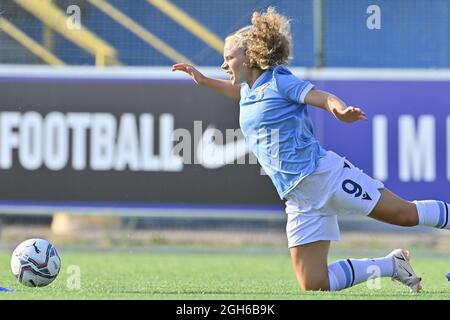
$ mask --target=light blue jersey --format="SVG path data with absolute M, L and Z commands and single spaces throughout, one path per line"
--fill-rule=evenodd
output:
M 256 81 L 251 88 L 245 82 L 241 87 L 240 114 L 240 126 L 251 151 L 255 154 L 260 164 L 275 186 L 282 200 L 300 181 L 312 173 L 316 168 L 318 159 L 324 156 L 326 152 L 314 137 L 312 123 L 304 101 L 306 94 L 314 87 L 309 81 L 303 81 L 296 77 L 284 66 L 280 65 L 264 72 Z

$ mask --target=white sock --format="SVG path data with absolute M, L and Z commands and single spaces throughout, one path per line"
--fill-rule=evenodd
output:
M 431 226 L 432 227 L 444 229 L 450 229 L 449 216 L 449 205 L 443 201 L 427 200 L 425 201 L 413 201 L 416 205 L 418 213 L 419 219 L 419 225 Z
M 391 256 L 373 259 L 349 259 L 336 261 L 328 266 L 330 289 L 330 291 L 337 291 L 354 286 L 355 285 L 366 281 L 370 278 L 373 278 L 374 273 L 381 277 L 385 277 L 387 276 L 392 277 L 394 272 L 394 262 Z

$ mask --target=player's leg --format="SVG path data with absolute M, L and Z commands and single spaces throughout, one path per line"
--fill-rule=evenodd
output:
M 293 212 L 294 207 L 292 197 L 288 206 L 288 219 L 286 229 L 293 267 L 300 286 L 303 290 L 309 290 L 336 291 L 344 289 L 365 281 L 375 276 L 387 276 L 392 277 L 394 274 L 394 261 L 392 255 L 384 257 L 372 259 L 346 259 L 338 261 L 328 265 L 327 260 L 328 253 L 331 240 L 339 240 L 339 232 L 337 216 L 333 215 L 321 215 L 319 211 L 312 210 L 307 213 L 299 213 Z
M 358 169 L 335 154 L 328 152 L 326 157 L 322 158 L 316 171 L 305 179 L 292 191 L 286 197 L 286 211 L 288 218 L 286 229 L 293 264 L 299 284 L 304 290 L 323 290 L 338 291 L 368 280 L 370 278 L 387 276 L 401 281 L 415 291 L 420 289 L 420 280 L 415 274 L 409 264 L 407 252 L 401 249 L 395 250 L 386 256 L 372 259 L 345 259 L 327 265 L 327 258 L 330 240 L 339 240 L 339 231 L 336 214 L 352 212 L 367 215 L 373 210 L 381 196 L 380 189 L 384 187 L 382 183 L 371 178 Z
M 380 190 L 381 195 L 379 201 L 369 215 L 369 217 L 373 218 L 380 221 L 396 225 L 403 226 L 415 226 L 419 224 L 419 218 L 416 206 L 413 202 L 406 201 L 385 188 Z
M 374 258 L 352 259 L 354 258 L 340 260 L 333 263 L 328 266 L 328 270 L 330 291 L 337 291 L 342 290 L 378 277 L 393 277 L 395 274 L 395 261 L 392 255 L 398 251 L 393 251 L 392 253 L 384 257 Z
M 340 260 L 328 265 L 327 260 L 330 245 L 330 241 L 317 241 L 307 244 L 291 247 L 290 250 L 292 263 L 300 286 L 303 290 L 324 291 L 337 291 L 354 286 L 376 276 L 385 277 L 383 276 L 392 277 L 394 274 L 394 262 L 392 254 L 385 257 L 369 259 L 348 259 Z M 402 253 L 395 252 L 399 255 Z
M 411 226 L 422 225 L 445 229 L 450 229 L 449 216 L 449 205 L 442 201 L 431 200 L 421 201 L 408 201 L 401 198 L 385 188 L 382 182 L 372 178 L 346 160 L 340 171 L 336 175 L 337 186 L 329 205 L 339 212 L 362 214 L 381 221 L 401 226 Z
M 288 242 L 288 246 L 290 250 L 292 264 L 300 287 L 304 290 L 329 290 L 328 273 L 327 258 L 331 240 L 339 240 L 340 237 L 337 217 L 333 215 L 320 215 L 318 212 L 312 211 L 301 213 L 302 207 L 297 198 L 298 194 L 294 191 L 288 198 L 286 211 L 287 213 L 287 219 L 286 230 Z
M 362 214 L 381 221 L 401 226 L 410 226 L 423 225 L 443 229 L 450 229 L 449 204 L 443 201 L 430 200 L 420 201 L 408 201 L 401 198 L 384 187 L 383 183 L 367 175 L 348 161 L 346 159 L 340 171 L 336 173 L 337 188 L 334 193 L 330 203 L 332 207 L 340 212 Z
M 300 287 L 304 290 L 317 290 L 328 291 L 329 289 L 327 258 L 330 245 L 330 240 L 325 241 L 317 241 L 293 247 L 290 248 L 291 260 Z
M 324 210 L 338 214 L 345 213 L 354 213 L 371 217 L 382 221 L 404 226 L 410 226 L 417 225 L 419 218 L 414 203 L 403 200 L 385 188 L 381 182 L 372 178 L 346 160 L 345 160 L 340 171 L 336 172 L 336 188 L 330 200 L 325 206 Z M 356 282 L 364 280 L 373 262 L 381 271 L 380 276 L 390 276 L 406 285 L 414 292 L 420 291 L 420 279 L 414 272 L 409 262 L 409 254 L 407 250 L 397 249 L 392 252 L 384 258 L 376 259 L 366 259 L 341 261 L 333 267 L 329 269 L 336 269 L 336 274 L 342 273 L 346 273 L 348 277 L 342 277 L 337 282 L 339 288 L 350 286 Z M 330 288 L 332 288 L 332 278 L 330 275 Z M 346 278 L 346 282 L 341 280 Z
M 402 226 L 408 226 L 423 225 L 443 229 L 450 229 L 449 218 L 449 206 L 446 202 L 433 200 L 417 201 L 410 202 L 402 199 L 393 193 L 386 189 L 382 189 L 380 199 L 369 216 L 375 219 L 385 222 Z

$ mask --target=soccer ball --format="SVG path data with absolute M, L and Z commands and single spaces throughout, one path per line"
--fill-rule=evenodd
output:
M 27 286 L 34 287 L 40 287 L 48 285 L 56 278 L 60 270 L 61 264 L 61 260 L 56 247 L 46 240 L 42 239 L 28 239 L 18 245 L 17 248 L 13 251 L 11 259 L 11 267 L 13 275 L 17 278 L 19 282 Z

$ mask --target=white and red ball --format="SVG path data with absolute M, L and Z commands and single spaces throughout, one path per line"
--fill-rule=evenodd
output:
M 61 266 L 61 260 L 57 249 L 49 241 L 42 239 L 28 239 L 18 245 L 13 252 L 11 259 L 11 266 L 12 272 L 19 282 L 27 286 L 34 287 L 42 287 L 51 283 L 58 276 Z

